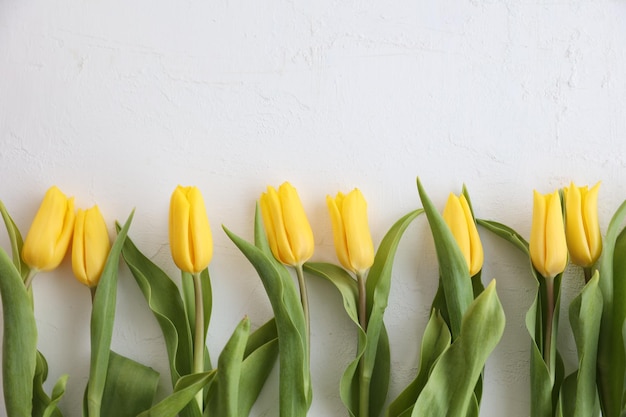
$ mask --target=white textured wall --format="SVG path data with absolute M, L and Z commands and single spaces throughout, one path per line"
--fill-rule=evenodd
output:
M 324 196 L 359 186 L 369 200 L 371 226 L 376 243 L 399 216 L 420 205 L 414 180 L 418 174 L 435 202 L 442 207 L 449 192 L 469 186 L 477 216 L 504 221 L 528 237 L 534 187 L 545 193 L 574 181 L 583 184 L 603 180 L 600 200 L 603 231 L 617 205 L 626 197 L 626 3 L 622 1 L 369 1 L 240 1 L 154 1 L 0 0 L 0 196 L 25 234 L 45 190 L 55 183 L 84 207 L 99 203 L 113 233 L 113 220 L 124 220 L 134 206 L 137 212 L 130 234 L 139 247 L 169 272 L 176 273 L 168 255 L 166 222 L 169 197 L 177 183 L 199 185 L 206 199 L 216 243 L 212 272 L 215 303 L 208 344 L 215 358 L 241 316 L 248 314 L 257 326 L 272 314 L 259 278 L 219 228 L 221 224 L 250 239 L 254 202 L 267 185 L 289 180 L 298 188 L 316 235 L 316 260 L 335 261 Z M 495 277 L 507 317 L 505 336 L 487 364 L 483 416 L 528 416 L 528 338 L 523 319 L 535 292 L 527 261 L 511 247 L 482 232 L 486 250 L 485 281 Z M 69 391 L 61 404 L 69 416 L 78 416 L 88 365 L 89 293 L 73 279 L 68 261 L 57 272 L 39 276 L 34 283 L 40 348 L 50 361 L 50 379 L 70 373 Z M 419 343 L 436 286 L 437 268 L 431 236 L 422 217 L 408 231 L 399 249 L 386 319 L 392 341 L 393 379 L 390 396 L 397 395 L 415 371 Z M 314 399 L 310 416 L 345 415 L 337 393 L 340 374 L 355 352 L 354 330 L 344 314 L 339 297 L 328 284 L 311 277 Z M 159 397 L 169 390 L 165 351 L 158 328 L 126 267 L 122 267 L 113 348 L 163 372 Z M 277 416 L 276 371 L 254 409 L 257 416 Z M 574 344 L 564 329 L 559 342 L 569 370 L 575 363 Z M 581 278 L 575 274 L 565 281 L 565 305 Z M 6 234 L 0 232 L 0 245 L 8 249 Z

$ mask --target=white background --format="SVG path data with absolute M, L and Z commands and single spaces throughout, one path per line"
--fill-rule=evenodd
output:
M 297 187 L 313 228 L 317 247 L 313 260 L 336 261 L 324 196 L 359 186 L 368 200 L 372 233 L 376 244 L 397 218 L 420 205 L 414 179 L 419 175 L 434 202 L 442 208 L 448 194 L 468 185 L 477 216 L 499 220 L 529 236 L 533 188 L 546 193 L 570 183 L 591 184 L 601 180 L 600 210 L 603 232 L 614 210 L 626 197 L 626 2 L 617 1 L 383 1 L 279 0 L 152 1 L 0 0 L 0 196 L 25 235 L 45 190 L 55 183 L 84 209 L 98 203 L 114 235 L 113 221 L 125 219 L 133 207 L 137 211 L 129 234 L 140 248 L 174 277 L 177 273 L 168 253 L 167 214 L 170 194 L 177 184 L 197 185 L 204 194 L 216 244 L 211 270 L 215 296 L 208 345 L 215 359 L 236 323 L 247 313 L 256 327 L 272 316 L 268 300 L 255 272 L 221 230 L 221 224 L 251 240 L 255 201 L 268 184 L 277 186 L 287 179 Z M 507 318 L 505 335 L 487 363 L 482 416 L 524 416 L 529 414 L 528 338 L 523 319 L 536 291 L 525 258 L 510 246 L 481 230 L 486 254 L 483 281 L 495 278 Z M 70 373 L 68 392 L 61 404 L 67 416 L 79 416 L 89 357 L 89 291 L 73 279 L 67 259 L 57 272 L 39 275 L 34 282 L 40 348 L 50 361 L 50 386 L 62 373 Z M 416 370 L 419 344 L 437 282 L 437 267 L 432 240 L 424 218 L 419 218 L 407 231 L 398 251 L 386 320 L 392 342 L 392 399 L 410 381 Z M 345 416 L 338 394 L 339 377 L 355 353 L 355 330 L 342 309 L 340 298 L 329 284 L 310 276 L 314 397 L 310 416 Z M 165 349 L 159 329 L 126 267 L 122 264 L 113 348 L 162 372 L 159 399 L 170 390 Z M 277 375 L 274 371 L 254 410 L 254 416 L 277 416 Z M 577 360 L 564 313 L 559 344 L 570 371 Z M 564 306 L 580 286 L 580 271 L 571 268 L 564 282 Z M 8 250 L 7 234 L 0 232 L 0 245 Z

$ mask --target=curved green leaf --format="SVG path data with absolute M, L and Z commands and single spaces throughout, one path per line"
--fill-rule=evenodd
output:
M 89 379 L 87 391 L 87 401 L 89 417 L 99 417 L 101 413 L 102 401 L 106 381 L 115 313 L 117 289 L 117 280 L 120 254 L 133 216 L 132 212 L 118 234 L 113 244 L 100 279 L 94 298 L 91 319 L 91 355 Z
M 18 272 L 24 281 L 30 270 L 30 269 L 22 259 L 21 254 L 23 244 L 23 240 L 20 232 L 17 226 L 12 219 L 2 201 L 0 201 L 0 214 L 4 221 L 9 237 L 11 247 L 13 264 L 14 264 Z
M 453 341 L 460 331 L 463 315 L 473 300 L 473 289 L 467 264 L 452 234 L 444 220 L 427 195 L 418 177 L 417 182 L 419 194 L 432 232 L 439 265 L 440 278 L 446 303 L 452 337 Z
M 149 308 L 153 313 L 162 330 L 168 354 L 172 386 L 174 386 L 181 376 L 192 373 L 193 355 L 192 338 L 183 301 L 177 286 L 162 270 L 139 251 L 130 238 L 126 238 L 122 253 L 124 259 L 144 296 Z
M 225 232 L 251 263 L 257 271 L 262 281 L 274 312 L 279 341 L 280 353 L 279 357 L 280 365 L 279 387 L 280 416 L 285 417 L 294 417 L 305 416 L 311 402 L 311 386 L 309 365 L 306 359 L 308 356 L 306 334 L 306 325 L 298 292 L 291 276 L 285 267 L 273 258 L 266 240 L 258 207 L 255 216 L 255 241 L 258 247 L 249 243 L 231 232 L 224 227 Z
M 51 417 L 56 414 L 60 415 L 57 407 L 58 403 L 64 395 L 66 389 L 67 381 L 69 377 L 67 374 L 63 374 L 57 381 L 53 389 L 51 398 L 50 402 L 44 411 L 43 417 Z
M 603 244 L 603 252 L 599 262 L 600 278 L 599 285 L 602 292 L 603 302 L 602 320 L 598 342 L 598 388 L 603 417 L 615 417 L 620 416 L 623 405 L 624 387 L 624 376 L 626 372 L 626 354 L 621 334 L 626 316 L 626 305 L 623 301 L 626 297 L 626 239 L 622 225 L 626 216 L 626 200 L 618 209 L 611 220 Z
M 529 247 L 529 243 L 517 232 L 508 226 L 501 223 L 489 220 L 476 219 L 477 224 L 481 226 L 509 242 L 523 252 L 528 256 L 530 256 Z
M 8 417 L 19 417 L 30 416 L 32 412 L 33 384 L 37 360 L 37 328 L 30 299 L 19 272 L 4 250 L 0 247 L 0 295 L 2 299 L 2 304 L 4 325 L 2 359 L 2 370 L 5 405 Z
M 148 410 L 141 413 L 136 417 L 174 417 L 188 404 L 194 400 L 196 394 L 206 386 L 212 382 L 215 377 L 216 371 L 212 370 L 207 372 L 188 375 L 181 377 L 174 387 L 173 393 Z
M 415 417 L 419 416 L 440 417 L 455 417 L 466 416 L 473 408 L 472 404 L 474 393 L 474 388 L 488 357 L 499 341 L 503 333 L 505 321 L 504 313 L 495 289 L 495 280 L 469 306 L 463 318 L 459 335 L 449 348 L 443 352 L 433 367 L 427 382 L 417 400 L 411 415 Z

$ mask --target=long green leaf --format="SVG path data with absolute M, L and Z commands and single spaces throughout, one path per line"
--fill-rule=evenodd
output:
M 115 313 L 117 289 L 117 282 L 120 254 L 132 220 L 133 214 L 132 212 L 117 236 L 109 254 L 96 291 L 93 304 L 91 320 L 91 357 L 89 379 L 87 391 L 87 400 L 89 417 L 99 417 L 101 413 L 102 401 L 106 381 Z
M 426 384 L 419 397 L 412 412 L 412 416 L 447 417 L 459 417 L 468 415 L 468 410 L 472 410 L 474 388 L 488 357 L 499 341 L 503 333 L 505 321 L 504 313 L 495 289 L 495 280 L 470 304 L 463 319 L 459 335 L 449 348 L 442 354 L 434 366 Z
M 19 272 L 4 250 L 0 247 L 0 295 L 2 299 L 3 317 L 3 332 L 2 370 L 5 405 L 8 417 L 21 417 L 30 416 L 32 411 L 33 385 L 37 359 L 37 329 L 31 302 Z
M 149 308 L 153 313 L 162 330 L 168 354 L 172 386 L 174 386 L 180 377 L 192 372 L 193 355 L 192 350 L 192 339 L 183 302 L 178 287 L 162 270 L 139 251 L 130 238 L 127 238 L 122 251 L 124 259 L 144 296 Z
M 624 234 L 622 225 L 626 216 L 626 200 L 618 209 L 611 220 L 603 244 L 603 252 L 599 262 L 599 268 L 601 277 L 599 284 L 602 292 L 603 302 L 602 320 L 598 342 L 598 388 L 603 417 L 616 417 L 621 415 L 624 387 L 624 377 L 626 370 L 626 354 L 621 334 L 622 329 L 626 315 L 626 281 L 626 249 L 624 243 Z
M 217 386 L 218 390 L 217 405 L 217 415 L 221 417 L 239 417 L 239 392 L 243 358 L 245 350 L 246 343 L 249 336 L 250 326 L 249 319 L 246 317 L 241 321 L 224 347 L 218 359 Z
M 17 226 L 9 214 L 4 204 L 0 200 L 0 214 L 4 221 L 9 237 L 11 247 L 13 263 L 18 271 L 23 281 L 29 273 L 30 269 L 22 259 L 21 254 L 23 244 L 23 240 L 20 232 Z
M 225 232 L 251 263 L 257 271 L 262 281 L 273 309 L 279 338 L 280 362 L 279 391 L 280 413 L 281 417 L 296 417 L 305 416 L 310 405 L 311 399 L 311 387 L 309 366 L 306 359 L 308 355 L 306 335 L 306 326 L 298 292 L 289 272 L 270 255 L 264 236 L 259 210 L 257 206 L 255 221 L 255 239 L 261 248 L 251 244 L 224 228 Z
M 581 292 L 572 302 L 569 309 L 569 317 L 578 353 L 578 368 L 571 380 L 563 383 L 561 401 L 564 407 L 564 415 L 571 417 L 591 417 L 599 415 L 596 379 L 597 343 L 600 327 L 603 300 L 599 287 L 599 275 L 597 271 Z M 566 383 L 574 386 L 566 388 Z
M 67 374 L 63 374 L 57 381 L 53 389 L 51 398 L 50 402 L 44 411 L 43 417 L 51 417 L 55 415 L 59 415 L 59 411 L 57 406 L 64 394 L 66 389 L 67 381 L 69 377 Z
M 501 223 L 489 220 L 476 219 L 477 224 L 492 232 L 493 233 L 511 243 L 520 250 L 528 256 L 530 256 L 529 248 L 529 244 L 521 235 L 511 228 Z
M 369 394 L 369 415 L 377 416 L 381 413 L 387 394 L 390 364 L 388 360 L 384 359 L 388 354 L 389 347 L 385 343 L 383 316 L 388 303 L 393 263 L 400 240 L 406 229 L 417 216 L 424 212 L 421 208 L 407 214 L 398 220 L 385 235 L 376 253 L 374 262 L 367 276 L 366 287 L 367 312 L 368 316 L 367 339 L 361 363 L 363 368 L 361 382 L 366 387 L 359 387 L 360 391 L 367 390 Z M 369 384 L 370 379 L 373 383 Z
M 460 331 L 463 315 L 473 300 L 473 289 L 467 264 L 451 232 L 440 214 L 428 197 L 418 177 L 417 182 L 419 194 L 433 235 L 439 266 L 440 277 L 449 317 L 451 333 L 453 341 Z
M 174 417 L 190 403 L 194 400 L 196 394 L 206 386 L 212 382 L 215 377 L 216 370 L 206 372 L 193 374 L 181 377 L 174 389 L 173 393 L 148 410 L 141 413 L 136 417 Z

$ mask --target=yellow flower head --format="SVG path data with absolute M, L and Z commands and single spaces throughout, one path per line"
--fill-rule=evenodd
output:
M 344 196 L 341 192 L 333 199 L 330 195 L 326 198 L 332 224 L 335 248 L 338 259 L 345 268 L 355 273 L 362 274 L 371 267 L 374 261 L 374 249 L 367 218 L 367 202 L 360 191 L 356 188 Z
M 572 183 L 570 187 L 564 189 L 565 193 L 566 217 L 566 232 L 567 244 L 572 262 L 577 265 L 584 267 L 590 267 L 597 261 L 600 256 L 602 249 L 602 240 L 599 226 L 598 213 L 598 206 L 597 202 L 600 183 L 598 183 L 589 190 L 587 186 L 581 187 L 577 187 Z
M 169 216 L 169 237 L 172 256 L 175 263 L 181 270 L 190 273 L 199 273 L 207 267 L 211 260 L 213 252 L 213 245 L 212 236 L 203 198 L 198 188 L 193 186 L 183 187 L 179 185 L 174 191 L 171 197 Z
M 54 185 L 46 193 L 32 223 L 23 245 L 22 256 L 25 263 L 36 270 L 47 271 L 56 268 L 61 262 L 67 251 L 72 234 L 75 216 L 74 209 L 74 199 L 67 197 Z
M 78 281 L 91 288 L 97 286 L 108 256 L 111 247 L 106 224 L 98 206 L 85 210 L 78 210 L 76 217 L 73 236 L 72 251 L 72 269 Z
M 314 240 L 312 231 L 296 189 L 290 183 L 286 182 L 279 187 L 278 191 L 269 185 L 266 193 L 262 194 L 260 200 L 261 212 L 268 240 L 274 257 L 284 264 L 295 266 L 301 265 L 312 256 L 314 249 Z
M 551 194 L 543 195 L 534 190 L 534 202 L 532 226 L 529 246 L 532 263 L 536 270 L 543 276 L 547 278 L 553 278 L 564 271 L 567 263 L 567 249 L 563 216 L 560 197 L 558 191 Z
M 458 197 L 451 192 L 443 212 L 443 218 L 450 229 L 466 261 L 469 271 L 471 277 L 479 272 L 483 266 L 484 254 L 477 228 L 468 203 L 464 195 Z

